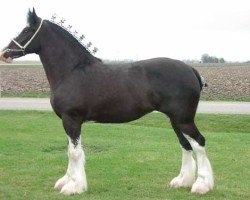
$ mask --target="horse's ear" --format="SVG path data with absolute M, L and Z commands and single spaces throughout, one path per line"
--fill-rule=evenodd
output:
M 37 17 L 34 6 L 33 9 L 33 15 Z
M 39 21 L 39 17 L 37 16 L 34 7 L 31 13 L 31 11 L 30 8 L 27 16 L 27 24 L 29 24 L 29 26 L 36 26 L 37 25 Z

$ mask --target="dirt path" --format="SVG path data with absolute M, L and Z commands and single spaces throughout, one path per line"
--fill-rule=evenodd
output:
M 227 102 L 201 101 L 198 107 L 198 113 L 229 114 L 250 114 L 250 102 Z M 0 110 L 46 110 L 50 111 L 52 110 L 49 99 L 45 98 L 0 98 Z

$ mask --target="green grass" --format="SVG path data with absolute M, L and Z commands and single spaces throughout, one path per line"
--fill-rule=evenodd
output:
M 175 135 L 169 124 L 169 120 L 162 115 L 157 113 L 151 114 L 139 120 L 130 123 L 117 125 L 88 123 L 83 126 L 83 140 L 86 156 L 86 169 L 89 187 L 88 192 L 77 196 L 65 197 L 52 189 L 57 179 L 64 175 L 67 165 L 66 147 L 67 143 L 65 134 L 60 121 L 52 112 L 24 111 L 0 111 L 0 199 L 15 199 L 39 199 L 43 200 L 50 199 L 67 199 L 120 200 L 127 199 L 131 200 L 138 199 L 166 199 L 171 200 L 188 199 L 250 199 L 250 169 L 250 116 L 244 115 L 198 115 L 196 119 L 199 128 L 207 140 L 207 152 L 214 169 L 215 177 L 215 189 L 204 196 L 191 194 L 189 189 L 173 189 L 168 186 L 170 180 L 179 173 L 181 162 L 181 151 Z

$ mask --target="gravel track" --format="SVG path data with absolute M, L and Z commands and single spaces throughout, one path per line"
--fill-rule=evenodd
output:
M 199 113 L 220 114 L 250 114 L 250 102 L 219 102 L 211 101 L 213 102 L 200 101 L 199 103 L 197 112 Z M 47 98 L 0 98 L 0 110 L 41 110 L 52 111 L 50 100 Z

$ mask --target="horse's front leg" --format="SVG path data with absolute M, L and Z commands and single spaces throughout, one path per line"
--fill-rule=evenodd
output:
M 68 195 L 79 194 L 85 191 L 87 191 L 87 183 L 85 171 L 84 167 L 85 161 L 85 157 L 84 152 L 81 145 L 81 124 L 80 120 L 78 120 L 68 116 L 65 116 L 61 119 L 63 119 L 63 125 L 66 132 L 68 136 L 68 156 L 69 160 L 68 167 L 66 174 L 56 182 L 55 187 L 55 189 L 61 190 L 61 193 Z

